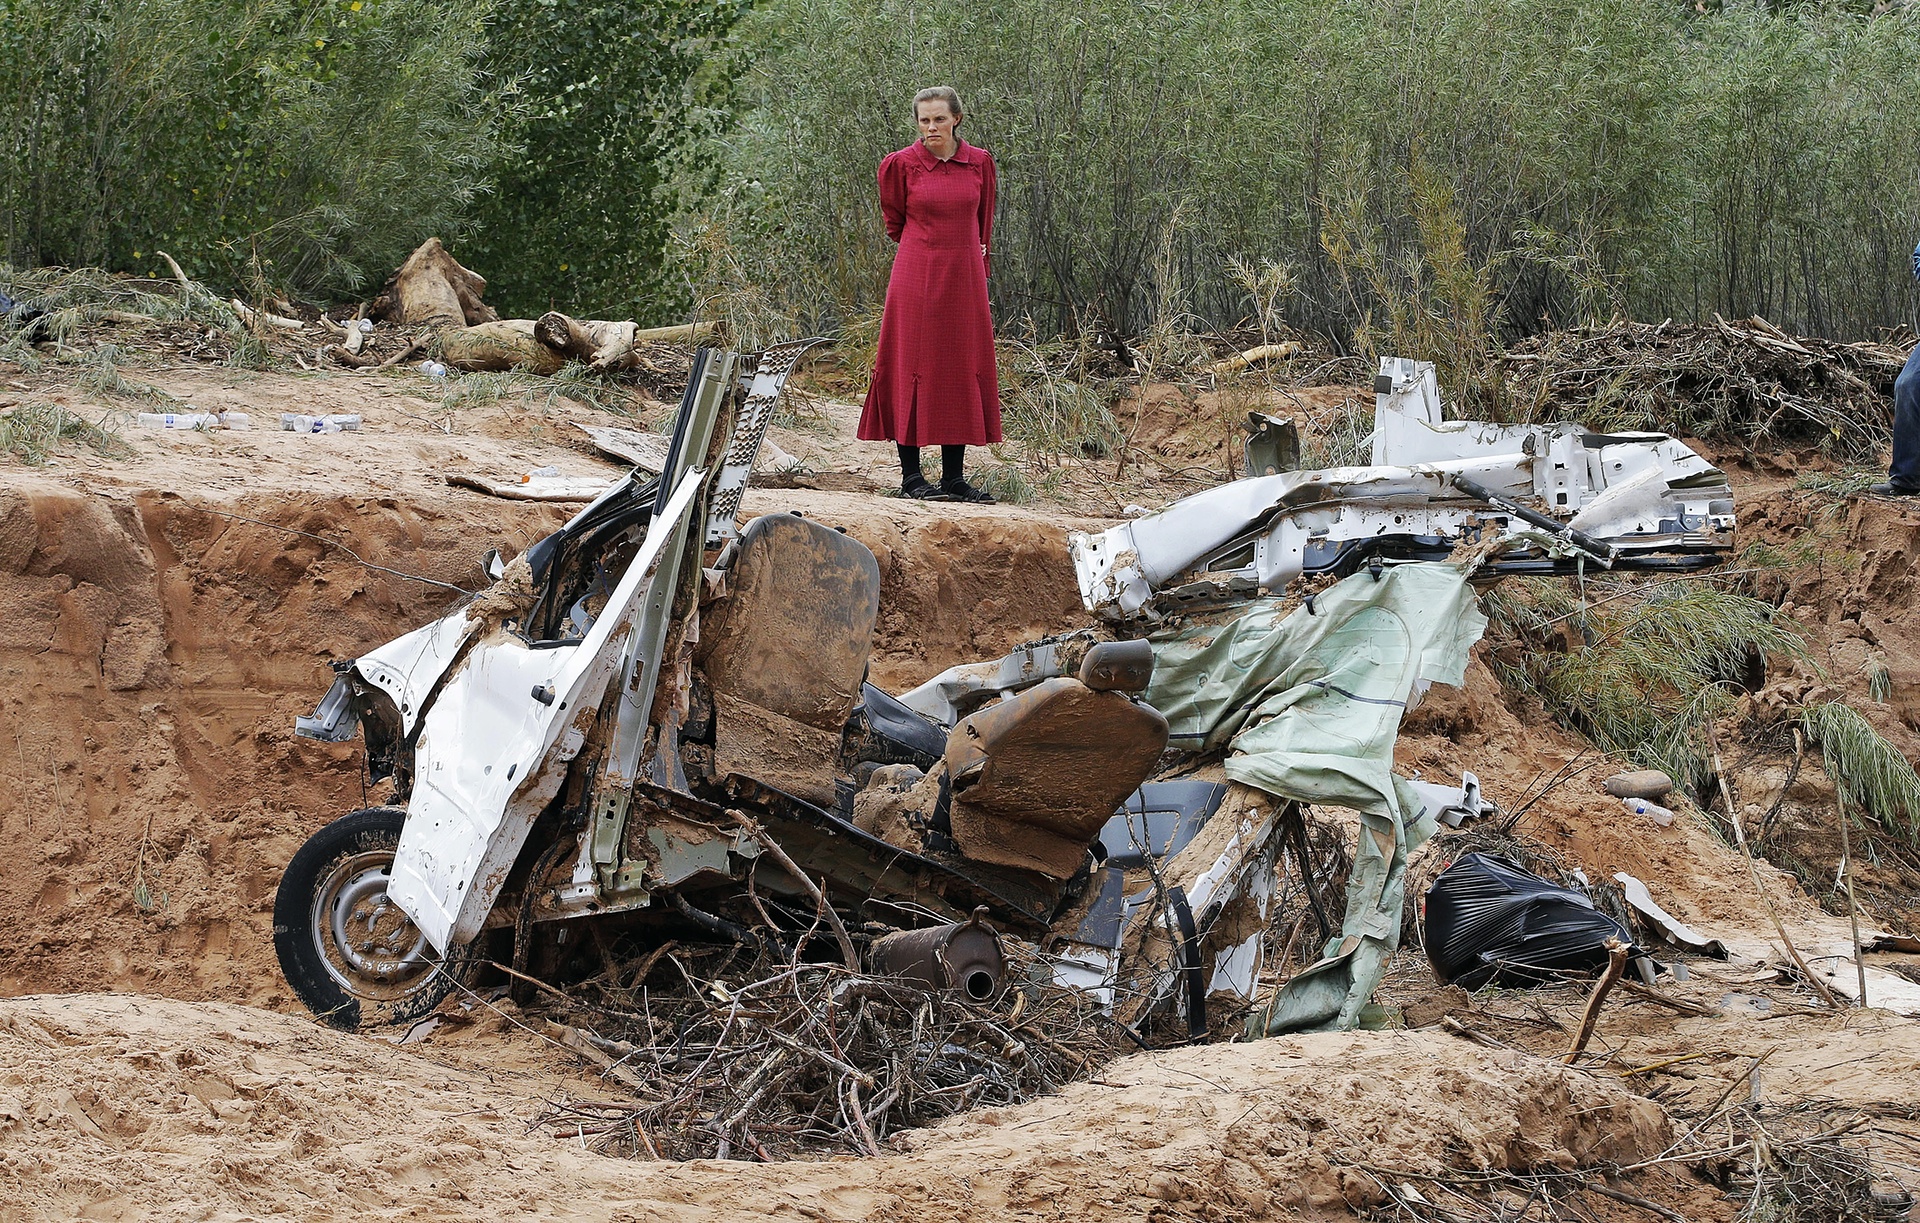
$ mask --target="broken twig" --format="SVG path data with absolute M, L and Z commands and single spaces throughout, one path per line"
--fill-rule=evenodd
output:
M 1591 1038 L 1602 1006 L 1608 994 L 1621 977 L 1628 959 L 1629 945 L 1616 938 L 1608 938 L 1606 946 L 1609 956 L 1606 969 L 1588 999 L 1579 1028 L 1566 1055 L 1562 1059 L 1564 1064 L 1574 1064 Z

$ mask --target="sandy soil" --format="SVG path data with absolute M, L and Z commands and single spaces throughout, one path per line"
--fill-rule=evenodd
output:
M 1633 872 L 1673 914 L 1751 953 L 1691 987 L 1719 1016 L 1685 1018 L 1640 1002 L 1610 1008 L 1596 1043 L 1607 1073 L 1567 1071 L 1545 1060 L 1566 1020 L 1530 1026 L 1468 1002 L 1458 1014 L 1511 1049 L 1489 1049 L 1438 1029 L 1218 1046 L 1130 1058 L 1060 1097 L 910 1135 L 886 1158 L 767 1169 L 738 1164 L 661 1167 L 606 1160 L 531 1122 L 559 1095 L 606 1093 L 565 1052 L 486 1011 L 405 1047 L 323 1031 L 299 1013 L 272 960 L 269 911 L 281 867 L 311 830 L 365 801 L 353 748 L 295 739 L 290 725 L 327 687 L 327 666 L 425 621 L 481 581 L 484 550 L 514 553 L 564 520 L 569 508 L 502 500 L 445 485 L 448 473 L 507 477 L 549 463 L 569 474 L 613 474 L 581 441 L 575 423 L 628 423 L 569 400 L 448 404 L 424 377 L 248 374 L 186 366 L 141 375 L 205 409 L 360 412 L 360 434 L 129 432 L 130 460 L 72 452 L 37 470 L 0 460 L 0 838 L 0 1037 L 0 1180 L 0 1218 L 442 1217 L 893 1218 L 1243 1218 L 1338 1214 L 1379 1204 L 1379 1184 L 1351 1161 L 1401 1169 L 1514 1168 L 1644 1158 L 1672 1140 L 1659 1105 L 1630 1097 L 1624 1069 L 1712 1047 L 1735 1051 L 1659 1077 L 1663 1099 L 1711 1098 L 1766 1046 L 1767 1088 L 1784 1098 L 1872 1105 L 1916 1097 L 1912 1022 L 1889 1015 L 1809 1016 L 1811 993 L 1775 990 L 1762 966 L 1771 937 L 1744 863 L 1695 815 L 1664 828 L 1628 816 L 1599 790 L 1603 764 L 1541 798 L 1523 826 L 1595 878 Z M 1149 394 L 1131 467 L 1092 460 L 1063 467 L 1058 501 L 1003 507 L 928 506 L 875 495 L 894 480 L 890 448 L 851 441 L 852 407 L 817 399 L 773 435 L 818 487 L 755 491 L 750 512 L 795 509 L 846 529 L 874 549 L 885 575 L 873 678 L 896 691 L 938 671 L 1083 622 L 1063 535 L 1127 504 L 1157 505 L 1198 487 L 1225 458 L 1224 418 L 1245 403 Z M 1769 679 L 1784 692 L 1822 684 L 1862 697 L 1871 656 L 1891 669 L 1893 694 L 1869 714 L 1910 756 L 1918 751 L 1911 555 L 1920 513 L 1896 502 L 1838 502 L 1795 491 L 1780 470 L 1735 470 L 1747 538 L 1810 543 L 1830 561 L 1785 592 L 1824 653 L 1825 673 L 1785 668 Z M 1396 754 L 1402 767 L 1447 782 L 1469 769 L 1508 808 L 1583 747 L 1474 664 L 1464 690 L 1437 689 L 1409 719 Z M 1811 762 L 1787 784 L 1792 744 L 1739 746 L 1738 801 L 1769 805 L 1783 789 L 1796 852 L 1830 863 L 1831 787 Z M 1797 937 L 1825 948 L 1845 929 L 1769 866 L 1766 883 Z M 1636 1188 L 1697 1218 L 1729 1216 L 1718 1194 L 1657 1171 Z M 1435 993 L 1417 958 L 1404 957 L 1402 1002 Z M 1330 413 L 1354 388 L 1311 388 L 1302 410 Z M 8 382 L 14 392 L 81 398 L 58 384 Z M 1414 868 L 1431 874 L 1451 851 L 1442 837 Z M 1876 920 L 1912 919 L 1891 899 Z M 1766 1010 L 1725 1001 L 1778 995 Z M 1912 885 L 1890 867 L 1886 896 Z
M 1107 1066 L 1100 1080 L 1015 1109 L 981 1111 L 904 1137 L 882 1158 L 768 1166 L 711 1160 L 679 1165 L 602 1158 L 527 1122 L 542 1114 L 548 1093 L 582 1088 L 558 1073 L 523 1072 L 338 1034 L 295 1017 L 235 1005 L 82 993 L 0 1001 L 0 1163 L 11 1186 L 0 1219 L 256 1218 L 287 1213 L 306 1220 L 430 1218 L 910 1220 L 1307 1217 L 1380 1203 L 1384 1195 L 1355 1161 L 1410 1171 L 1564 1168 L 1656 1156 L 1672 1138 L 1664 1113 L 1608 1076 L 1567 1070 L 1522 1053 L 1474 1050 L 1447 1036 L 1414 1033 L 1329 1034 L 1137 1056 Z

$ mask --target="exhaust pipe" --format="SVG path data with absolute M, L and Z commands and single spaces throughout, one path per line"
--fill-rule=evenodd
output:
M 969 921 L 924 929 L 899 932 L 874 941 L 869 950 L 869 966 L 874 975 L 906 977 L 939 989 L 959 990 L 974 1002 L 984 1002 L 998 994 L 1006 965 L 999 933 L 985 923 L 986 907 L 978 907 Z

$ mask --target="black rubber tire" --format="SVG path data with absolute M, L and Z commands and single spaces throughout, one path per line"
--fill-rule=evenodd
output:
M 395 908 L 374 908 L 374 916 L 387 919 L 388 938 L 415 933 L 406 956 L 394 962 L 403 972 L 362 974 L 335 938 L 334 912 L 358 895 L 374 906 L 385 906 L 382 862 L 390 866 L 406 816 L 403 808 L 381 807 L 355 811 L 321 828 L 295 853 L 280 882 L 274 908 L 274 944 L 282 972 L 294 992 L 322 1021 L 341 1029 L 411 1022 L 431 1013 L 461 982 L 472 964 L 472 949 L 458 949 L 443 961 Z

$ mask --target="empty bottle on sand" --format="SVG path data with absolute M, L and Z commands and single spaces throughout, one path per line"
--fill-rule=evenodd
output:
M 150 412 L 137 413 L 138 423 L 144 427 L 160 429 L 211 429 L 220 427 L 221 422 L 218 414 L 205 412 L 161 413 Z
M 1671 825 L 1675 813 L 1670 809 L 1653 803 L 1643 798 L 1627 797 L 1621 799 L 1623 807 L 1631 813 L 1649 817 L 1657 824 L 1663 827 Z
M 280 418 L 282 430 L 300 433 L 329 433 L 345 431 L 360 431 L 361 417 L 356 414 L 339 414 L 315 415 L 283 413 Z

